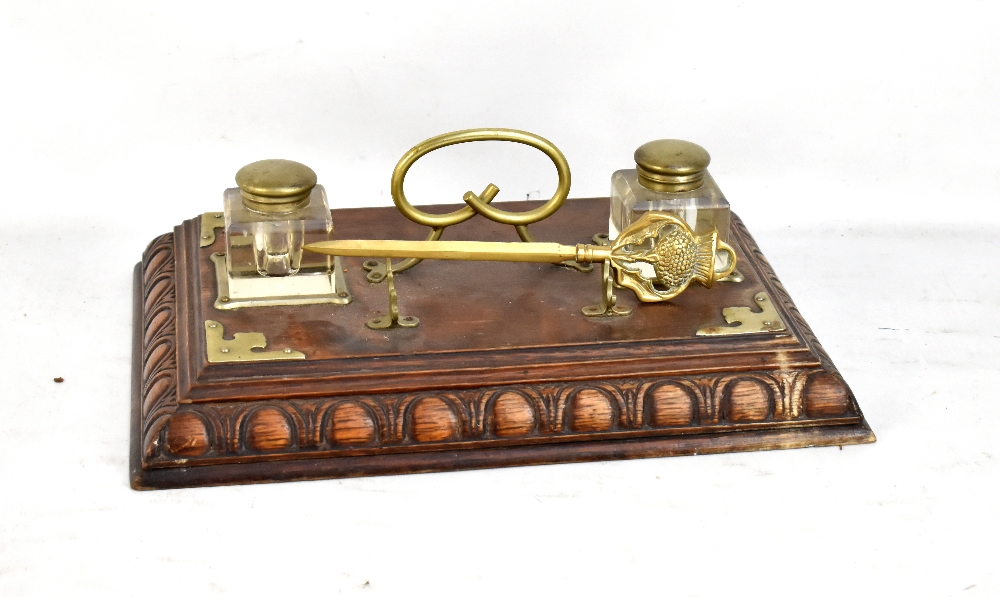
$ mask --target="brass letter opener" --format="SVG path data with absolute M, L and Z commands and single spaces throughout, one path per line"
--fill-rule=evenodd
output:
M 379 240 L 338 240 L 313 243 L 305 246 L 305 250 L 337 256 L 519 262 L 560 263 L 569 259 L 584 264 L 609 261 L 619 285 L 632 289 L 640 300 L 646 302 L 664 301 L 677 296 L 694 280 L 709 288 L 717 280 L 730 274 L 736 266 L 736 256 L 733 248 L 718 239 L 717 231 L 697 236 L 683 220 L 664 213 L 648 212 L 633 224 L 624 229 L 611 246 L 588 245 L 580 244 L 575 246 L 538 242 L 422 241 Z M 727 253 L 726 262 L 716 271 L 717 251 Z

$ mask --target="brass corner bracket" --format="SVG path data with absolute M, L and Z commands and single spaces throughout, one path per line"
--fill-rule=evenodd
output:
M 207 360 L 211 363 L 287 360 L 301 360 L 306 358 L 304 353 L 288 348 L 282 350 L 256 352 L 252 349 L 264 348 L 268 345 L 264 334 L 255 332 L 245 333 L 235 333 L 232 340 L 225 340 L 222 323 L 211 320 L 205 320 L 205 327 Z
M 212 245 L 216 240 L 216 236 L 215 229 L 225 227 L 224 212 L 207 212 L 201 215 L 201 222 L 200 247 L 207 247 Z
M 769 332 L 779 332 L 787 329 L 766 293 L 760 292 L 754 296 L 755 303 L 762 311 L 754 312 L 750 307 L 729 307 L 722 310 L 723 316 L 728 324 L 739 323 L 735 326 L 710 326 L 699 329 L 696 334 L 702 336 L 728 335 Z

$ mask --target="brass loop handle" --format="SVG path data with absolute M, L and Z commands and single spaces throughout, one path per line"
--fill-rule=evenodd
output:
M 444 134 L 426 140 L 409 150 L 400 160 L 394 170 L 391 181 L 391 195 L 398 210 L 409 219 L 419 224 L 436 228 L 459 224 L 479 213 L 491 220 L 504 224 L 523 226 L 539 221 L 555 213 L 567 198 L 571 181 L 569 166 L 563 154 L 549 141 L 539 136 L 523 131 L 508 129 L 494 129 L 487 128 L 463 130 Z M 403 182 L 408 169 L 421 157 L 435 150 L 452 145 L 478 141 L 509 141 L 531 146 L 545 153 L 554 162 L 560 179 L 555 194 L 542 206 L 525 212 L 515 213 L 503 211 L 489 205 L 500 189 L 490 183 L 480 196 L 470 191 L 463 196 L 467 206 L 446 214 L 430 214 L 413 207 L 407 200 L 403 191 Z
M 737 261 L 737 257 L 733 247 L 720 240 L 717 245 L 717 250 L 728 254 L 728 263 L 725 269 L 714 271 L 712 278 L 714 282 L 726 277 L 733 273 L 735 269 Z

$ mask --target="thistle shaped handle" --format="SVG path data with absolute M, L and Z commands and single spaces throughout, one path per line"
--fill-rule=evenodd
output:
M 683 220 L 671 215 L 658 212 L 648 212 L 623 230 L 611 247 L 610 258 L 619 285 L 633 290 L 642 302 L 656 302 L 670 299 L 681 293 L 694 281 L 710 288 L 715 281 L 732 273 L 736 265 L 736 254 L 732 247 L 718 239 L 717 231 L 698 236 Z M 716 271 L 717 251 L 728 253 L 726 268 Z

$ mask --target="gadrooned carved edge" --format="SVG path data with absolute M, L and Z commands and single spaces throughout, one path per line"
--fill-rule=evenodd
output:
M 768 288 L 776 301 L 780 303 L 794 323 L 797 330 L 801 332 L 802 338 L 813 353 L 822 364 L 824 369 L 839 376 L 839 372 L 813 332 L 795 305 L 786 289 L 778 278 L 769 262 L 760 249 L 740 218 L 733 214 L 730 225 L 731 231 L 735 231 L 744 252 L 753 254 L 759 265 L 759 270 L 763 277 L 763 282 Z
M 142 266 L 142 373 L 140 390 L 141 406 L 141 429 L 144 461 L 153 456 L 158 449 L 157 443 L 161 430 L 169 415 L 178 409 L 176 339 L 176 314 L 174 240 L 173 232 L 155 238 L 143 253 Z
M 152 464 L 158 466 L 212 464 L 257 457 L 270 458 L 315 456 L 330 457 L 389 451 L 423 451 L 431 447 L 489 447 L 543 442 L 733 431 L 767 427 L 791 427 L 807 423 L 861 420 L 845 385 L 831 373 L 817 368 L 811 369 L 550 384 L 502 386 L 464 390 L 365 396 L 276 400 L 184 405 L 160 431 Z

